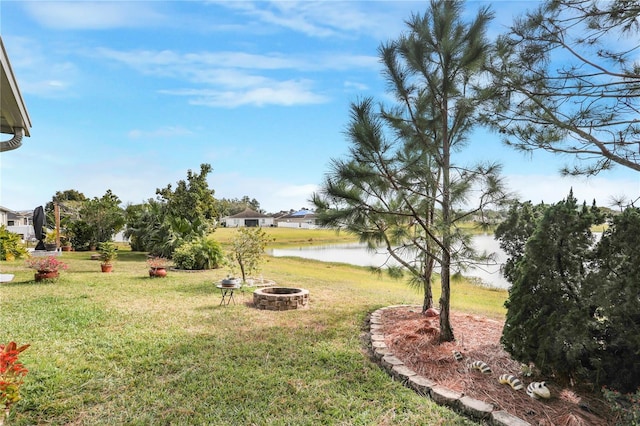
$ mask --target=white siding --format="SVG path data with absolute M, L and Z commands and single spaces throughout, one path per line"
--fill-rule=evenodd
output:
M 14 233 L 22 235 L 22 241 L 29 241 L 35 239 L 35 232 L 33 226 L 29 225 L 21 225 L 19 226 L 7 226 L 7 230 Z
M 310 222 L 287 222 L 279 221 L 277 224 L 278 227 L 287 228 L 311 229 L 317 229 L 320 227 Z

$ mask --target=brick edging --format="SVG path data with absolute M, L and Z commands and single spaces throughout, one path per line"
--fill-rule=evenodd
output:
M 368 320 L 369 327 L 368 340 L 368 350 L 373 360 L 386 370 L 393 379 L 401 381 L 404 385 L 412 389 L 419 394 L 428 397 L 440 405 L 449 407 L 475 420 L 488 421 L 491 425 L 502 426 L 531 426 L 531 424 L 503 410 L 495 410 L 493 405 L 470 397 L 442 386 L 431 380 L 418 374 L 406 365 L 392 353 L 391 349 L 386 346 L 382 323 L 382 313 L 386 310 L 412 306 L 406 305 L 394 305 L 382 308 L 370 313 Z

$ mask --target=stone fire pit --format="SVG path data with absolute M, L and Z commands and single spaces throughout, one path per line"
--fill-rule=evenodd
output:
M 268 287 L 255 290 L 253 294 L 253 298 L 254 304 L 258 309 L 279 311 L 299 309 L 303 309 L 308 307 L 309 291 L 305 289 L 298 288 L 276 287 Z

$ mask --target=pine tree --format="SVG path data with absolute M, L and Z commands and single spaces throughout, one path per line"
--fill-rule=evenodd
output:
M 451 271 L 458 254 L 456 242 L 466 251 L 464 235 L 456 228 L 456 222 L 482 211 L 485 207 L 502 199 L 503 193 L 498 166 L 494 164 L 464 166 L 456 163 L 454 154 L 465 146 L 483 100 L 472 83 L 479 81 L 484 67 L 488 50 L 485 32 L 492 15 L 487 8 L 480 9 L 475 18 L 468 23 L 462 21 L 462 1 L 432 1 L 424 15 L 413 15 L 407 23 L 408 33 L 383 45 L 379 49 L 387 83 L 397 103 L 390 107 L 381 106 L 377 111 L 371 98 L 351 105 L 351 121 L 346 132 L 351 143 L 349 160 L 333 160 L 332 169 L 320 190 L 313 198 L 321 224 L 344 228 L 358 235 L 373 248 L 382 244 L 405 271 L 411 274 L 411 283 L 422 286 L 425 295 L 423 309 L 432 306 L 431 277 L 435 264 L 441 266 L 440 341 L 452 341 L 454 336 L 449 317 L 451 292 L 450 281 Z M 462 209 L 472 190 L 479 201 L 477 205 L 466 211 Z M 391 273 L 400 273 L 399 269 L 390 268 Z

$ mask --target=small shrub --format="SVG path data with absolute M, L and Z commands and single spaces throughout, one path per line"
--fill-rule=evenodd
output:
M 10 409 L 11 405 L 15 403 L 21 399 L 20 394 L 20 388 L 23 383 L 23 378 L 28 371 L 18 359 L 20 354 L 31 345 L 25 345 L 18 347 L 15 342 L 11 342 L 5 345 L 0 343 L 0 410 L 6 410 Z
M 22 258 L 27 256 L 27 250 L 21 242 L 20 236 L 18 234 L 8 231 L 3 224 L 0 228 L 0 260 L 13 260 Z
M 153 256 L 148 258 L 146 262 L 150 269 L 151 268 L 166 268 L 168 265 L 168 259 L 165 258 L 160 256 Z
M 194 270 L 214 269 L 220 267 L 224 257 L 223 252 L 219 244 L 215 241 L 206 237 L 202 237 L 181 245 L 175 251 L 172 259 L 177 269 Z
M 636 426 L 640 425 L 640 388 L 634 393 L 624 394 L 604 387 L 602 391 L 604 399 L 610 404 L 611 409 L 618 417 L 617 425 L 623 425 Z
M 110 241 L 107 241 L 100 243 L 99 251 L 101 263 L 106 265 L 111 263 L 117 258 L 118 254 L 116 245 Z
M 238 229 L 231 242 L 231 248 L 227 256 L 227 264 L 233 272 L 236 266 L 239 267 L 243 282 L 246 281 L 246 276 L 258 271 L 260 266 L 264 259 L 264 250 L 270 239 L 267 233 L 261 227 L 250 228 L 244 227 Z
M 172 259 L 176 268 L 186 270 L 193 270 L 198 269 L 195 267 L 196 263 L 195 254 L 191 243 L 185 243 L 180 246 L 174 251 Z
M 65 270 L 69 267 L 67 264 L 59 260 L 53 256 L 48 256 L 44 257 L 32 257 L 27 259 L 26 264 L 28 267 L 37 271 L 50 272 L 56 272 L 60 270 Z

